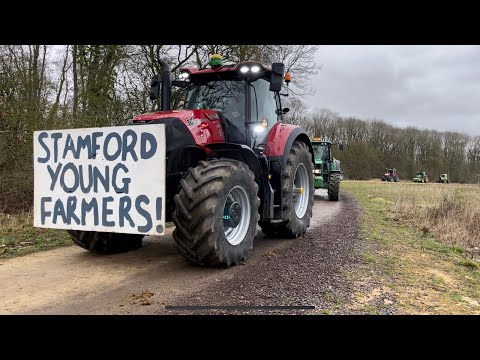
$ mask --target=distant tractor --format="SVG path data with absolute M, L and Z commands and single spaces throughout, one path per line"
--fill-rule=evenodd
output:
M 381 180 L 383 181 L 398 182 L 399 180 L 399 175 L 396 169 L 394 168 L 390 169 L 386 169 L 386 171 L 384 175 L 382 176 Z
M 339 201 L 340 183 L 342 176 L 340 169 L 340 161 L 334 158 L 332 150 L 332 142 L 328 141 L 323 141 L 319 138 L 313 138 L 311 141 L 314 153 L 314 161 L 315 161 L 313 173 L 314 173 L 314 185 L 315 189 L 328 189 L 328 198 L 332 201 Z M 343 144 L 339 144 L 339 149 L 343 151 Z
M 437 179 L 437 183 L 444 183 L 448 184 L 449 182 L 448 178 L 448 174 L 441 174 L 438 180 Z
M 419 171 L 413 179 L 414 182 L 424 183 L 428 183 L 428 176 L 425 171 Z

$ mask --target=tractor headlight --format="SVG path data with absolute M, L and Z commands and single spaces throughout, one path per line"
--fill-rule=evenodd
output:
M 240 72 L 243 73 L 247 73 L 249 70 L 250 69 L 246 66 L 242 66 L 240 69 Z
M 254 131 L 257 133 L 262 133 L 265 129 L 266 128 L 261 125 L 257 125 L 256 127 L 255 125 Z
M 260 71 L 260 67 L 257 65 L 255 65 L 251 67 L 252 74 L 253 73 L 258 73 Z
M 315 169 L 314 168 L 314 172 L 313 170 L 314 174 L 321 174 L 321 170 Z

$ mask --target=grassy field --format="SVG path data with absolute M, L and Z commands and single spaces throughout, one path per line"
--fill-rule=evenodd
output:
M 354 305 L 359 311 L 373 314 L 382 312 L 382 307 L 393 306 L 401 313 L 428 314 L 480 314 L 480 257 L 478 253 L 480 242 L 480 187 L 476 185 L 444 184 L 385 183 L 380 181 L 342 181 L 342 190 L 351 192 L 359 201 L 364 210 L 362 222 L 363 235 L 366 241 L 366 247 L 361 255 L 364 259 L 365 266 L 354 274 L 349 274 L 356 285 L 357 289 Z M 363 283 L 377 284 L 372 289 L 364 290 Z M 389 299 L 382 303 L 377 302 L 378 298 Z
M 426 184 L 406 183 L 362 182 L 350 182 L 344 181 L 345 188 L 353 190 L 358 194 L 372 199 L 384 205 L 385 212 L 389 214 L 393 221 L 410 224 L 420 229 L 427 234 L 431 234 L 446 244 L 472 250 L 476 247 L 480 247 L 480 186 L 471 184 Z
M 52 249 L 60 246 L 71 245 L 72 241 L 65 230 L 42 229 L 33 227 L 33 213 L 29 212 L 13 215 L 9 215 L 0 213 L 0 258 L 6 258 L 29 254 L 38 251 Z

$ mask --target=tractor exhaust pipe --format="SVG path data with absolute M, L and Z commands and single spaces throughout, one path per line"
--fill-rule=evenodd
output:
M 160 82 L 161 84 L 161 93 L 162 97 L 161 108 L 162 111 L 166 111 L 170 110 L 171 91 L 172 83 L 171 76 L 171 72 L 168 64 L 164 59 L 159 59 L 159 62 L 162 68 L 162 73 L 161 77 L 158 75 L 154 75 L 152 78 L 150 92 L 149 94 L 152 101 L 157 99 L 160 95 Z
M 168 64 L 165 60 L 161 59 L 159 59 L 159 61 L 162 67 L 162 111 L 166 111 L 170 110 L 171 90 L 172 85 L 171 84 L 172 80 L 171 79 L 171 72 Z

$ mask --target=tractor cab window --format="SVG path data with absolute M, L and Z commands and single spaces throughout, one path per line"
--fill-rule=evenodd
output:
M 185 109 L 210 109 L 220 111 L 228 124 L 228 134 L 231 142 L 246 144 L 245 116 L 246 86 L 245 81 L 219 80 L 205 83 L 192 84 L 189 89 L 187 96 Z
M 269 90 L 270 84 L 267 80 L 261 78 L 249 84 L 251 103 L 250 109 L 251 119 L 252 122 L 258 122 L 261 127 L 257 125 L 254 126 L 257 138 L 257 144 L 264 142 L 269 132 L 278 121 L 277 108 L 277 95 L 273 92 Z
M 319 144 L 313 144 L 312 146 L 314 151 L 314 155 L 315 159 L 322 160 L 324 160 L 325 156 L 325 147 Z

